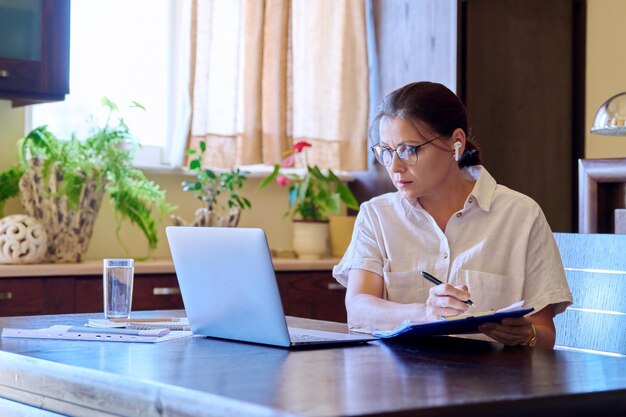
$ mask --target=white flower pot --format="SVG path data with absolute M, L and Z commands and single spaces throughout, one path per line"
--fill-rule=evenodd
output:
M 302 221 L 298 220 L 293 222 L 293 247 L 299 259 L 318 259 L 327 256 L 328 252 L 329 231 L 328 222 Z

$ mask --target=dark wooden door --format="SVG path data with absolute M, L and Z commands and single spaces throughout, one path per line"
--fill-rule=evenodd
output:
M 459 66 L 460 94 L 466 104 L 474 134 L 480 144 L 484 164 L 498 182 L 529 196 L 539 203 L 554 231 L 574 231 L 576 221 L 576 160 L 582 156 L 583 130 L 583 84 L 581 75 L 584 70 L 584 30 L 584 2 L 571 0 L 467 0 L 460 2 L 460 19 L 459 45 L 461 52 Z

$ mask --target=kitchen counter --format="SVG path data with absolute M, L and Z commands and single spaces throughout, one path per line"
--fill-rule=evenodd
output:
M 81 263 L 34 264 L 8 265 L 0 265 L 0 278 L 67 276 L 65 275 L 78 276 L 97 275 L 102 273 L 102 260 L 88 260 Z M 327 258 L 316 260 L 304 260 L 288 258 L 273 258 L 275 271 L 330 271 L 341 260 L 338 258 Z M 171 259 L 161 259 L 135 262 L 135 274 L 161 274 L 174 273 L 174 267 Z

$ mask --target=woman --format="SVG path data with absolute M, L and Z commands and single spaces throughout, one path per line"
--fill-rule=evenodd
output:
M 497 183 L 480 163 L 479 152 L 470 136 L 465 108 L 457 96 L 443 85 L 427 82 L 419 82 L 407 85 L 389 94 L 384 100 L 370 130 L 377 144 L 372 149 L 378 161 L 385 166 L 398 191 L 373 198 L 361 206 L 351 243 L 343 259 L 334 269 L 333 276 L 347 288 L 346 303 L 350 328 L 365 331 L 395 328 L 402 320 L 428 321 L 472 311 L 500 309 L 520 300 L 525 300 L 525 307 L 534 307 L 535 313 L 531 317 L 505 319 L 501 323 L 485 324 L 479 329 L 487 336 L 508 345 L 535 345 L 553 349 L 555 338 L 554 315 L 563 311 L 573 301 L 565 279 L 560 256 L 548 224 L 539 206 L 530 198 Z M 443 284 L 435 286 L 419 276 L 424 270 L 441 280 Z M 464 302 L 471 298 L 475 306 L 470 307 Z

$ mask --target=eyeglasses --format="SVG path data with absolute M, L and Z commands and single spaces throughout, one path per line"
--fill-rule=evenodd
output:
M 415 165 L 417 161 L 419 148 L 428 144 L 441 137 L 439 136 L 419 145 L 414 145 L 400 144 L 395 150 L 385 146 L 377 145 L 371 147 L 377 161 L 384 166 L 388 167 L 392 165 L 394 152 L 396 153 L 402 162 L 406 165 Z

